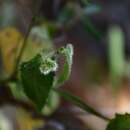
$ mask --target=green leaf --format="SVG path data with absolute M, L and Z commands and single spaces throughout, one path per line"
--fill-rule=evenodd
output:
M 50 65 L 50 62 L 49 62 L 51 59 L 50 57 L 48 58 L 43 59 L 41 55 L 38 55 L 31 60 L 22 64 L 21 67 L 21 77 L 23 85 L 23 88 L 25 93 L 29 98 L 36 106 L 38 110 L 41 110 L 46 103 L 46 102 L 48 98 L 49 93 L 53 85 L 54 78 L 55 74 L 52 67 L 54 66 L 48 66 L 51 67 L 48 69 L 51 69 L 47 72 L 47 67 L 48 63 Z M 44 73 L 44 69 L 43 66 L 47 66 L 45 67 L 45 71 L 46 73 Z M 42 73 L 41 70 L 41 65 L 42 67 Z M 48 60 L 49 58 L 49 61 Z
M 65 57 L 65 61 L 62 72 L 56 77 L 55 81 L 54 86 L 58 87 L 64 84 L 64 82 L 68 80 L 70 76 L 71 72 L 72 63 L 73 57 L 73 46 L 70 44 L 69 44 L 65 47 L 63 47 L 58 50 L 58 54 L 61 55 L 63 55 Z
M 78 107 L 85 111 L 90 113 L 103 119 L 108 120 L 110 120 L 108 118 L 98 112 L 88 105 L 82 101 L 79 97 L 75 96 L 70 93 L 69 92 L 58 89 L 52 89 L 57 92 L 58 92 L 58 94 L 64 98 L 66 100 Z
M 130 130 L 130 114 L 120 115 L 122 114 L 117 114 L 115 118 L 111 120 L 109 124 L 108 125 L 106 130 Z

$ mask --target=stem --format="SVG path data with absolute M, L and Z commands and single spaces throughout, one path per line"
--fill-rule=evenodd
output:
M 22 57 L 22 56 L 27 44 L 26 45 L 28 38 L 28 37 L 30 33 L 33 26 L 34 21 L 35 21 L 34 17 L 33 17 L 29 26 L 28 30 L 26 34 L 21 48 L 18 56 L 16 60 L 15 69 L 14 71 L 16 72 L 18 68 L 18 66 Z
M 16 61 L 14 69 L 14 71 L 11 77 L 13 77 L 17 74 L 18 68 L 20 62 L 25 49 L 27 45 L 27 41 L 30 33 L 34 25 L 35 21 L 36 18 L 39 12 L 40 8 L 42 4 L 42 0 L 39 0 L 36 6 L 35 7 L 32 18 L 30 23 L 26 34 L 25 33 L 25 37 L 21 48 L 17 58 Z
M 54 89 L 56 88 L 52 89 L 55 91 L 66 100 L 67 100 L 76 106 L 87 112 L 88 112 L 98 117 L 103 119 L 104 120 L 109 121 L 111 120 L 107 117 L 98 112 L 93 108 L 87 104 L 82 101 L 79 97 L 75 96 L 68 92 L 60 89 Z

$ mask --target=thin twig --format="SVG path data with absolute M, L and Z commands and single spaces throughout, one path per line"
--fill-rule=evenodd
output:
M 17 73 L 19 64 L 23 55 L 25 49 L 27 45 L 27 41 L 33 27 L 35 22 L 35 20 L 40 10 L 40 8 L 42 4 L 42 0 L 39 0 L 34 9 L 32 18 L 30 23 L 26 34 L 25 33 L 25 38 L 24 38 L 22 46 L 17 57 L 16 62 L 14 67 L 14 71 L 11 77 L 14 77 Z
M 52 89 L 56 92 L 62 97 L 66 100 L 73 104 L 74 105 L 85 111 L 94 115 L 106 121 L 110 121 L 110 119 L 99 112 L 95 110 L 95 109 L 84 102 L 78 97 L 72 94 L 67 91 L 59 89 L 54 88 Z

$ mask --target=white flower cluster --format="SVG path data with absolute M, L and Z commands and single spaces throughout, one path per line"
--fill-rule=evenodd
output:
M 57 62 L 55 62 L 57 61 L 52 59 L 52 58 L 47 58 L 47 60 L 46 58 L 40 66 L 40 68 L 39 68 L 41 73 L 45 75 L 49 74 L 51 72 L 55 72 L 57 70 L 58 66 Z

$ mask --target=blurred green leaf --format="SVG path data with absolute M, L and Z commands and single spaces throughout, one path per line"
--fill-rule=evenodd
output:
M 41 55 L 37 55 L 36 57 L 29 61 L 22 64 L 21 67 L 21 75 L 24 91 L 28 97 L 33 101 L 31 102 L 34 102 L 38 110 L 41 110 L 46 103 L 46 102 L 48 98 L 49 93 L 53 85 L 54 75 L 55 75 L 53 71 L 49 72 L 45 74 L 41 72 L 40 67 L 42 63 L 43 65 L 45 61 L 46 64 L 46 60 L 43 61 L 42 57 Z
M 102 39 L 103 35 L 100 31 L 97 30 L 90 20 L 87 16 L 83 16 L 81 19 L 82 24 L 84 28 L 88 33 L 89 31 L 89 34 L 93 36 L 93 37 L 97 39 L 95 40 L 99 40 L 98 41 Z
M 123 115 L 119 114 L 117 114 L 115 118 L 110 121 L 108 125 L 106 130 L 130 130 L 130 115 L 128 114 Z
M 51 90 L 51 91 L 48 98 L 47 102 L 45 106 L 42 110 L 42 113 L 47 116 L 53 114 L 51 113 L 55 112 L 55 109 L 56 111 L 58 107 L 60 102 L 59 94 Z
M 121 29 L 119 28 L 121 27 L 116 26 L 112 26 L 109 30 L 108 35 L 109 41 L 108 48 L 109 58 L 110 72 L 111 80 L 113 85 L 115 85 L 119 82 L 120 82 L 121 79 L 120 79 L 124 74 L 125 70 L 124 72 L 125 64 L 125 48 L 124 39 L 124 35 Z
M 58 20 L 59 23 L 64 25 L 65 24 L 69 23 L 69 21 L 70 21 L 75 17 L 76 13 L 73 5 L 69 4 L 66 6 L 65 6 L 59 15 Z
M 11 92 L 12 92 L 13 96 L 17 99 L 21 100 L 28 101 L 28 99 L 24 92 L 23 91 L 23 90 L 20 83 L 12 82 L 9 83 L 9 84 Z

